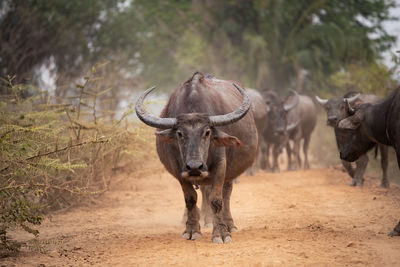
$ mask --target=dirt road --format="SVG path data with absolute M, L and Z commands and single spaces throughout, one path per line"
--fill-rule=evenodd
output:
M 391 238 L 387 235 L 400 217 L 400 187 L 395 185 L 388 190 L 379 187 L 379 179 L 368 177 L 364 188 L 353 188 L 348 186 L 350 179 L 342 172 L 333 168 L 275 174 L 262 172 L 253 177 L 242 176 L 240 183 L 234 185 L 232 197 L 232 213 L 239 231 L 232 234 L 233 242 L 225 245 L 211 244 L 211 229 L 202 228 L 203 237 L 195 242 L 182 239 L 183 226 L 181 222 L 184 206 L 183 196 L 179 184 L 159 167 L 155 173 L 132 178 L 127 182 L 115 182 L 112 190 L 95 203 L 55 214 L 40 227 L 40 240 L 47 252 L 24 251 L 17 257 L 5 258 L 0 265 L 13 266 L 161 266 L 207 266 L 211 265 L 252 266 L 400 266 L 400 237 Z

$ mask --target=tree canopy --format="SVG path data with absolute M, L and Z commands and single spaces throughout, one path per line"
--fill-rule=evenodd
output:
M 239 80 L 247 85 L 261 89 L 286 90 L 290 87 L 302 90 L 328 90 L 331 75 L 355 66 L 363 66 L 377 63 L 383 52 L 388 50 L 395 41 L 395 37 L 388 34 L 382 26 L 383 22 L 392 19 L 388 11 L 396 5 L 394 0 L 251 0 L 228 1 L 220 0 L 177 0 L 173 1 L 119 0 L 59 0 L 51 1 L 29 0 L 1 0 L 0 5 L 0 76 L 16 75 L 18 81 L 23 81 L 31 76 L 42 64 L 53 64 L 61 82 L 78 77 L 84 67 L 107 61 L 114 63 L 113 75 L 138 79 L 144 85 L 155 84 L 169 88 L 183 81 L 196 70 L 211 73 L 223 78 Z

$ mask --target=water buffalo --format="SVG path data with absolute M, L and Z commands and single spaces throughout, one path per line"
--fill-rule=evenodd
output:
M 348 130 L 344 145 L 340 149 L 340 158 L 347 161 L 356 161 L 361 155 L 366 153 L 371 146 L 371 144 L 378 143 L 395 147 L 399 169 L 400 167 L 400 87 L 393 91 L 390 95 L 380 102 L 372 104 L 367 102 L 354 107 L 350 101 L 346 101 L 348 112 L 348 117 L 340 121 L 338 125 L 339 128 Z M 400 222 L 389 235 L 393 236 L 395 235 L 400 236 Z M 361 130 L 367 137 L 361 142 L 359 138 Z
M 246 88 L 246 92 L 248 95 L 252 103 L 252 109 L 257 129 L 258 135 L 258 144 L 257 155 L 256 159 L 251 168 L 246 172 L 250 175 L 253 175 L 259 168 L 264 156 L 261 150 L 261 148 L 265 146 L 263 138 L 263 134 L 267 126 L 268 122 L 268 113 L 269 109 L 264 100 L 262 96 L 256 89 Z
M 308 159 L 308 151 L 311 135 L 315 127 L 317 119 L 317 113 L 316 108 L 311 98 L 307 96 L 303 95 L 297 95 L 297 92 L 294 97 L 289 98 L 288 101 L 294 103 L 297 101 L 299 103 L 287 114 L 287 124 L 291 125 L 292 129 L 287 128 L 289 139 L 293 141 L 293 149 L 291 149 L 289 141 L 286 146 L 288 157 L 288 170 L 295 170 L 301 168 L 300 145 L 301 140 L 304 140 L 303 144 L 304 164 L 304 169 L 309 169 L 310 167 Z M 294 163 L 292 162 L 291 155 L 292 151 L 294 155 Z
M 284 147 L 285 147 L 289 137 L 287 132 L 298 126 L 295 124 L 287 124 L 287 115 L 289 111 L 296 107 L 298 102 L 287 104 L 284 99 L 283 99 L 274 92 L 275 91 L 267 90 L 260 92 L 268 108 L 268 120 L 266 124 L 267 125 L 262 135 L 263 137 L 264 143 L 262 147 L 262 153 L 263 155 L 261 163 L 261 169 L 271 170 L 275 172 L 280 172 L 278 161 L 278 157 Z M 270 165 L 269 156 L 270 150 L 272 147 L 272 166 Z
M 316 95 L 316 99 L 326 111 L 327 115 L 327 125 L 333 126 L 337 145 L 339 150 L 343 146 L 346 136 L 347 130 L 339 129 L 337 123 L 348 116 L 348 109 L 345 101 L 355 102 L 376 103 L 381 100 L 377 95 L 361 94 L 350 92 L 339 98 L 322 99 Z M 364 179 L 364 175 L 369 159 L 366 153 L 361 155 L 356 161 L 356 167 L 354 170 L 350 162 L 342 160 L 342 164 L 348 173 L 352 178 L 351 186 L 362 186 Z M 388 147 L 382 144 L 378 144 L 381 154 L 381 165 L 383 173 L 381 183 L 381 187 L 389 187 L 389 182 L 387 178 L 388 158 Z M 365 134 L 361 132 L 357 134 L 361 135 L 357 140 L 361 141 L 366 138 Z
M 186 228 L 183 234 L 184 238 L 193 240 L 201 237 L 199 218 L 199 211 L 197 207 L 197 194 L 194 186 L 211 185 L 208 200 L 214 214 L 212 240 L 216 243 L 229 243 L 231 239 L 231 231 L 236 230 L 230 211 L 230 198 L 232 190 L 232 180 L 245 171 L 253 162 L 256 155 L 258 140 L 256 127 L 251 106 L 251 102 L 245 91 L 231 81 L 219 80 L 196 72 L 192 77 L 176 90 L 171 95 L 159 118 L 151 115 L 143 108 L 143 100 L 154 88 L 147 89 L 139 98 L 136 105 L 136 113 L 141 120 L 148 125 L 157 128 L 156 137 L 156 146 L 159 157 L 165 167 L 180 183 L 184 196 L 187 212 Z

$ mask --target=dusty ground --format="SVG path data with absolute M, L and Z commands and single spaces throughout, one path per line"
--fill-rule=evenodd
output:
M 0 260 L 0 266 L 81 266 L 93 265 L 102 266 L 158 266 L 162 265 L 189 266 L 227 265 L 242 266 L 400 266 L 400 237 L 391 238 L 386 235 L 400 219 L 400 187 L 395 185 L 388 190 L 379 187 L 379 179 L 368 177 L 364 188 L 353 188 L 348 186 L 350 179 L 342 172 L 333 168 L 275 174 L 261 172 L 253 177 L 242 176 L 239 184 L 235 184 L 232 197 L 232 213 L 240 232 L 233 233 L 233 242 L 225 245 L 211 244 L 211 229 L 202 228 L 203 236 L 199 241 L 189 241 L 182 239 L 183 226 L 181 222 L 184 205 L 183 196 L 177 182 L 160 168 L 155 173 L 132 178 L 127 182 L 116 182 L 111 191 L 95 203 L 55 214 L 40 227 L 40 239 L 45 252 L 25 251 L 16 256 Z

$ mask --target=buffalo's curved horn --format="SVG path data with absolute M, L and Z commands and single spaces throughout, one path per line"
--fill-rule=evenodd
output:
M 358 99 L 361 94 L 359 93 L 357 93 L 357 94 L 353 96 L 348 98 L 344 98 L 344 101 L 348 101 L 346 102 L 351 103 L 357 99 Z
M 293 90 L 291 90 L 295 95 L 295 99 L 293 103 L 287 104 L 288 103 L 284 104 L 284 110 L 287 111 L 291 110 L 292 109 L 297 106 L 297 105 L 299 102 L 299 96 L 297 92 Z
M 323 99 L 316 95 L 315 98 L 322 106 L 326 104 L 328 101 L 328 99 Z
M 152 127 L 158 128 L 161 129 L 165 129 L 172 128 L 176 123 L 176 118 L 161 118 L 153 116 L 145 110 L 143 106 L 143 102 L 146 96 L 157 87 L 153 86 L 142 93 L 138 99 L 135 106 L 136 113 L 139 119 L 146 124 Z
M 242 103 L 240 107 L 232 112 L 227 114 L 221 115 L 210 116 L 209 118 L 210 122 L 211 125 L 216 126 L 222 126 L 234 123 L 244 117 L 247 113 L 251 106 L 251 102 L 250 99 L 243 89 L 238 86 L 237 84 L 233 83 L 233 84 L 237 89 L 243 97 Z
M 300 122 L 300 120 L 295 121 L 297 122 L 290 123 L 290 124 L 286 126 L 286 131 L 290 131 L 298 126 Z
M 348 111 L 350 115 L 354 115 L 355 111 L 356 110 L 352 107 L 351 106 L 350 101 L 346 98 L 345 97 L 344 101 L 347 107 Z

